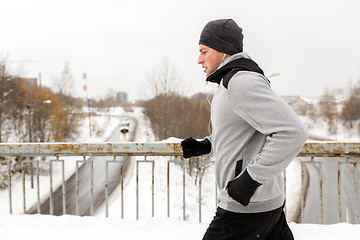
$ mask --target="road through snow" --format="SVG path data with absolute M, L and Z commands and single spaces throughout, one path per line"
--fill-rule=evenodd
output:
M 109 156 L 107 157 L 92 157 L 94 173 L 93 177 L 94 181 L 93 189 L 94 195 L 93 199 L 94 205 L 94 212 L 105 202 L 105 160 L 113 160 L 113 158 Z M 89 159 L 79 169 L 79 216 L 89 216 L 91 212 L 90 168 Z M 65 187 L 66 191 L 66 214 L 76 215 L 76 177 L 75 173 L 66 181 Z M 129 118 L 131 122 L 130 125 L 130 132 L 126 134 L 120 133 L 119 125 L 111 135 L 106 141 L 108 142 L 133 141 L 136 134 L 136 120 L 133 118 Z M 108 189 L 110 195 L 120 182 L 120 174 L 121 164 L 109 163 L 108 173 L 109 179 Z M 62 187 L 61 185 L 53 192 L 53 215 L 63 215 L 63 208 Z M 46 200 L 41 203 L 41 214 L 50 214 L 50 196 Z M 122 160 L 124 163 L 124 178 L 126 180 L 128 165 L 132 161 L 128 161 L 129 157 L 118 157 L 117 160 Z M 35 204 L 28 212 L 33 214 L 37 213 L 37 208 Z M 120 120 L 125 117 L 117 116 Z M 79 160 L 83 160 L 80 156 Z

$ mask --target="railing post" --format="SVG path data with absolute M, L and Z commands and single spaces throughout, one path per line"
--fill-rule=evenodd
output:
M 123 220 L 124 216 L 124 174 L 123 169 L 124 171 L 124 166 L 122 162 L 121 171 L 120 169 L 121 173 L 120 175 L 122 176 L 120 177 L 121 183 L 120 181 L 121 187 L 121 217 Z
M 63 213 L 65 216 L 66 212 L 66 198 L 65 179 L 65 164 L 64 160 L 59 160 L 59 155 L 56 155 L 56 159 L 54 160 L 49 160 L 50 164 L 49 173 L 50 171 L 50 215 L 53 215 L 54 213 L 54 200 L 53 193 L 54 195 L 53 188 L 53 162 L 60 162 L 62 165 L 61 171 L 62 171 L 62 193 L 62 197 Z
M 50 201 L 49 199 L 50 207 L 50 215 L 53 215 L 53 178 L 52 173 L 53 175 L 52 165 L 52 161 L 50 160 L 49 170 L 50 180 Z
M 94 181 L 93 176 L 94 170 L 93 165 L 93 161 L 90 157 L 89 163 L 90 161 L 90 216 L 93 216 L 94 208 Z
M 217 209 L 218 201 L 217 197 L 218 193 L 218 190 L 216 180 L 215 182 L 215 212 Z
M 63 205 L 63 215 L 66 215 L 66 192 L 65 185 L 66 187 L 65 174 L 65 162 L 63 160 L 59 160 L 62 162 L 62 189 Z M 59 161 L 58 159 L 58 155 L 57 158 L 58 162 Z
M 9 197 L 9 213 L 12 214 L 12 189 L 11 172 L 11 160 L 7 160 L 8 168 L 8 181 Z
M 30 156 L 30 167 L 32 168 L 30 169 L 31 173 L 31 188 L 34 189 L 34 180 L 33 165 L 33 161 L 31 161 L 32 160 Z
M 339 218 L 339 224 L 341 221 L 341 216 L 342 218 L 341 213 L 342 215 L 341 208 L 341 170 L 340 172 L 341 168 L 341 164 L 343 163 L 339 162 L 338 161 L 337 167 L 338 165 L 338 174 L 337 178 L 338 186 L 338 204 L 339 210 L 338 214 Z
M 202 175 L 201 168 L 200 166 L 198 170 L 199 172 L 199 223 L 201 223 L 201 201 L 202 195 L 201 195 L 202 179 Z
M 25 180 L 26 182 L 25 176 L 26 178 L 25 173 L 25 164 L 26 164 L 30 163 L 32 163 L 32 161 L 33 160 L 24 160 L 26 161 L 22 161 L 21 164 L 22 179 L 23 195 L 23 211 L 25 215 L 27 211 L 26 208 L 26 187 Z M 26 158 L 29 159 L 29 157 Z M 32 164 L 31 164 L 31 166 L 32 168 Z
M 167 216 L 169 219 L 170 215 L 170 162 L 171 160 L 167 162 Z
M 320 224 L 323 224 L 323 181 L 322 162 L 319 162 L 319 170 L 320 186 Z
M 139 163 L 140 162 L 136 161 L 136 220 L 140 219 L 139 218 L 139 176 L 138 178 L 139 170 Z
M 86 161 L 86 156 L 83 156 L 83 160 L 82 161 L 80 160 L 76 161 L 76 169 L 75 174 L 76 190 L 76 198 L 75 202 L 76 206 L 76 215 L 78 216 L 80 215 L 79 204 L 79 163 L 85 163 Z
M 356 200 L 358 203 L 359 199 L 358 182 L 357 164 L 357 162 L 352 163 L 354 164 L 354 189 L 356 196 Z M 356 223 L 359 223 L 359 216 L 360 218 L 359 214 L 360 214 L 359 212 L 356 212 L 356 217 L 355 215 L 356 221 Z
M 286 197 L 286 192 L 287 194 L 286 189 L 286 168 L 283 173 L 284 185 L 284 191 Z M 287 216 L 287 204 L 285 201 L 284 211 L 286 218 Z
M 152 217 L 154 217 L 155 202 L 154 199 L 155 192 L 154 191 L 154 180 L 155 170 L 154 172 L 155 167 L 155 163 L 156 162 L 152 161 Z M 145 159 L 146 161 L 146 157 L 145 155 Z
M 346 156 L 346 161 L 344 162 L 338 162 L 338 196 L 339 214 L 339 222 L 343 221 L 342 220 L 342 213 L 341 208 L 342 204 L 341 189 L 341 167 L 343 164 L 350 165 L 353 167 L 354 175 L 353 182 L 354 180 L 354 191 L 356 196 L 356 200 L 358 200 L 358 189 L 357 170 L 357 162 L 351 162 L 350 156 Z M 357 222 L 359 218 L 359 213 L 357 212 L 354 213 L 355 217 L 355 222 Z
M 121 218 L 124 218 L 124 209 L 123 188 L 123 170 L 124 168 L 123 163 L 124 165 L 123 161 L 117 161 L 116 159 L 116 155 L 114 156 L 112 161 L 106 161 L 105 164 L 105 213 L 107 218 L 109 215 L 108 210 L 109 206 L 108 202 L 109 194 L 108 188 L 109 190 L 109 177 L 108 175 L 109 163 L 114 163 L 121 164 L 120 175 L 120 179 L 121 197 Z
M 25 190 L 26 192 L 25 187 L 25 173 L 24 164 L 22 161 L 21 171 L 22 175 L 22 179 L 23 195 L 23 213 L 26 214 L 26 195 Z
M 140 162 L 147 163 L 151 163 L 152 165 L 152 217 L 154 217 L 154 211 L 155 207 L 154 196 L 155 195 L 154 188 L 154 177 L 155 173 L 154 171 L 155 165 L 155 161 L 153 160 L 150 161 L 148 160 L 146 155 L 144 155 L 144 160 L 142 161 L 136 160 L 136 218 L 138 221 L 139 217 L 139 164 Z
M 302 160 L 301 163 L 301 220 L 302 224 L 304 221 L 304 217 L 305 203 L 305 188 L 304 184 L 305 185 L 304 181 L 305 175 L 305 164 Z
M 323 186 L 322 167 L 322 163 L 320 162 L 315 162 L 315 157 L 313 156 L 312 155 L 310 161 L 301 161 L 301 222 L 304 222 L 305 202 L 305 188 L 304 184 L 305 172 L 305 165 L 306 163 L 314 165 L 318 165 L 319 179 L 319 192 L 320 208 L 320 212 L 319 221 L 322 225 L 323 221 Z
M 109 161 L 106 161 L 105 164 L 105 216 L 108 217 L 108 206 L 109 208 L 108 199 L 108 186 L 109 182 L 108 177 L 108 165 Z M 116 157 L 114 156 L 115 159 L 113 161 L 117 160 L 116 159 Z
M 185 175 L 186 171 L 185 167 L 186 167 L 184 159 L 182 157 L 183 167 L 183 220 L 185 220 L 185 211 L 186 207 L 185 202 Z
M 38 214 L 41 214 L 40 197 L 40 179 L 39 174 L 40 176 L 39 171 L 40 171 L 39 166 L 39 162 L 37 159 L 36 164 L 36 170 L 37 186 L 37 208 Z

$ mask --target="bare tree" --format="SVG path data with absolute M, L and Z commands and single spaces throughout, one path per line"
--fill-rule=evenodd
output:
M 73 96 L 74 77 L 71 71 L 69 62 L 65 62 L 65 64 L 60 77 L 55 79 L 54 85 L 56 86 L 57 97 L 62 103 L 65 109 L 64 118 L 64 125 L 59 131 L 58 136 L 65 137 L 65 139 L 70 139 L 77 136 L 81 117 L 81 104 Z
M 74 85 L 74 79 L 73 75 L 71 71 L 69 62 L 65 62 L 64 67 L 59 78 L 56 78 L 52 81 L 54 81 L 54 86 L 56 87 L 55 92 L 65 95 L 70 96 L 74 95 L 72 93 Z
M 160 95 L 166 95 L 171 92 L 178 93 L 180 93 L 181 85 L 180 87 L 179 80 L 179 76 L 178 76 L 176 68 L 171 64 L 170 60 L 166 57 L 164 57 L 159 64 L 151 69 L 149 74 L 148 75 L 148 81 L 147 83 L 153 98 L 154 97 Z
M 152 103 L 154 106 L 153 111 L 157 112 L 154 121 L 156 118 L 158 137 L 161 139 L 163 139 L 170 135 L 168 133 L 171 119 L 170 112 L 172 106 L 170 106 L 171 96 L 172 95 L 179 92 L 180 87 L 179 83 L 179 79 L 175 68 L 170 62 L 168 58 L 164 57 L 160 63 L 151 70 L 148 76 L 148 88 L 153 96 L 154 97 Z
M 350 95 L 346 102 L 345 102 L 343 111 L 342 112 L 342 116 L 346 123 L 348 123 L 350 128 L 352 128 L 352 122 L 357 120 L 360 119 L 360 80 L 358 80 L 356 84 L 352 86 L 350 91 Z
M 326 89 L 324 94 L 321 97 L 321 101 L 320 99 L 319 106 L 320 116 L 326 120 L 328 124 L 328 128 L 329 132 L 332 132 L 333 130 L 334 120 L 336 116 L 335 110 L 336 100 L 334 96 L 329 89 Z
M 10 98 L 9 98 L 13 91 L 14 91 L 13 87 L 13 83 L 14 79 L 12 76 L 7 73 L 6 64 L 6 60 L 2 60 L 1 62 L 0 60 L 0 142 L 7 141 L 3 138 L 8 135 L 8 128 L 4 128 L 4 126 L 8 121 L 9 110 L 10 104 L 9 105 Z

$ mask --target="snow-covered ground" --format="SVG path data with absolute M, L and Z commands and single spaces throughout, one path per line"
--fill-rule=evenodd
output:
M 170 198 L 170 218 L 167 218 L 167 196 L 166 179 L 167 157 L 148 158 L 155 161 L 155 218 L 151 217 L 151 165 L 147 163 L 139 164 L 139 179 L 140 193 L 139 212 L 140 220 L 135 221 L 136 207 L 136 190 L 135 173 L 136 169 L 133 163 L 131 178 L 126 184 L 124 195 L 124 219 L 121 219 L 120 190 L 116 189 L 110 200 L 109 218 L 105 218 L 104 207 L 97 212 L 95 217 L 80 217 L 67 215 L 58 217 L 43 215 L 22 215 L 22 202 L 21 179 L 14 180 L 14 186 L 13 199 L 20 199 L 14 215 L 8 215 L 8 191 L 0 191 L 0 238 L 5 240 L 22 239 L 50 239 L 73 239 L 82 238 L 91 239 L 106 238 L 111 239 L 115 237 L 138 239 L 201 239 L 215 211 L 215 187 L 213 175 L 213 166 L 208 169 L 202 185 L 202 223 L 198 223 L 198 185 L 194 184 L 195 180 L 194 176 L 186 175 L 186 221 L 182 221 L 182 170 L 180 166 L 171 163 Z M 331 225 L 303 224 L 290 223 L 290 227 L 295 235 L 295 239 L 356 239 L 360 234 L 360 225 L 353 225 L 344 223 Z M 288 219 L 294 220 L 298 213 L 300 198 L 300 165 L 298 161 L 294 161 L 287 170 L 287 209 Z M 111 114 L 119 114 L 136 118 L 138 126 L 136 138 L 136 142 L 151 142 L 155 140 L 149 124 L 143 116 L 140 108 L 135 108 L 133 112 L 125 112 L 121 109 L 113 109 Z M 110 119 L 106 116 L 98 117 L 99 125 L 106 123 L 108 128 L 97 138 L 89 139 L 88 126 L 85 121 L 82 135 L 77 142 L 103 142 L 119 122 L 114 119 L 108 121 L 103 119 Z M 26 198 L 37 200 L 35 194 Z M 167 141 L 181 141 L 178 139 L 170 139 Z M 47 179 L 45 188 L 49 188 Z M 144 160 L 137 156 L 136 160 Z M 59 178 L 55 184 L 60 184 Z M 71 170 L 65 170 L 70 174 Z M 30 192 L 35 190 L 26 189 Z
M 310 134 L 316 136 L 320 136 L 326 138 L 330 140 L 344 142 L 360 142 L 360 122 L 359 120 L 353 123 L 354 126 L 350 129 L 346 127 L 341 119 L 334 119 L 333 123 L 333 127 L 330 133 L 328 125 L 325 120 L 319 119 L 314 119 L 308 116 L 302 116 L 300 117 L 306 126 Z
M 80 217 L 67 215 L 58 217 L 45 215 L 2 215 L 0 218 L 0 235 L 2 240 L 20 240 L 29 239 L 44 240 L 85 239 L 89 240 L 108 239 L 157 240 L 162 239 L 197 240 L 201 239 L 207 227 L 208 223 L 196 223 L 166 218 L 157 217 L 138 220 L 123 220 L 119 218 L 89 217 Z M 332 225 L 298 224 L 290 223 L 290 227 L 294 235 L 296 240 L 330 240 L 357 239 L 360 235 L 360 225 L 353 225 L 344 223 Z

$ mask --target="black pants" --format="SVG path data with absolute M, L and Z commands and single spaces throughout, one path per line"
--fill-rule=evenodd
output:
M 283 211 L 283 207 L 267 212 L 255 213 L 236 213 L 224 210 L 225 209 L 218 208 L 215 216 L 213 220 L 210 224 L 202 240 L 268 240 L 292 240 L 294 239 L 291 231 L 286 221 L 285 215 Z

